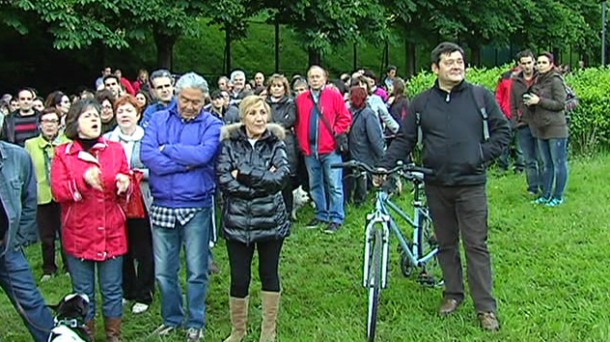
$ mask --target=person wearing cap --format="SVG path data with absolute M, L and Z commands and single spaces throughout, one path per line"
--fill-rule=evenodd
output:
M 216 189 L 215 174 L 215 160 L 220 144 L 221 120 L 203 109 L 208 91 L 208 83 L 203 77 L 194 73 L 186 73 L 176 83 L 176 102 L 167 109 L 154 113 L 145 132 L 141 148 L 141 160 L 149 170 L 149 182 L 153 199 L 150 212 L 152 228 L 155 275 L 161 294 L 161 315 L 164 323 L 153 333 L 158 336 L 166 336 L 184 324 L 187 331 L 187 341 L 198 341 L 202 339 L 206 321 L 205 302 L 208 280 L 209 233 L 212 222 L 213 195 Z M 186 287 L 186 307 L 184 303 L 178 277 L 180 265 L 180 252 L 183 247 L 185 251 L 187 272 Z

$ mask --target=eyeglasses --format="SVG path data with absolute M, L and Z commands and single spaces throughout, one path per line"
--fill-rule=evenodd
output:
M 44 119 L 40 121 L 43 123 L 55 124 L 59 123 L 59 120 L 53 119 Z

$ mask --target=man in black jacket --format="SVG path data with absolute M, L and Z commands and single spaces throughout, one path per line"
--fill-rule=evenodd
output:
M 420 133 L 423 144 L 423 165 L 433 170 L 434 174 L 426 177 L 426 195 L 439 246 L 438 260 L 443 272 L 445 290 L 439 312 L 442 316 L 453 313 L 464 300 L 464 289 L 459 247 L 460 232 L 463 240 L 467 261 L 468 282 L 479 320 L 483 329 L 492 331 L 500 328 L 496 315 L 496 302 L 492 293 L 492 279 L 490 258 L 487 246 L 488 227 L 487 222 L 488 210 L 486 188 L 486 164 L 500 155 L 510 140 L 510 129 L 507 121 L 497 104 L 492 93 L 464 81 L 464 51 L 458 45 L 451 43 L 441 43 L 432 52 L 432 71 L 438 76 L 435 85 L 415 98 L 406 118 L 400 135 L 391 145 L 379 167 L 388 169 L 394 166 L 398 160 L 406 160 L 416 144 Z

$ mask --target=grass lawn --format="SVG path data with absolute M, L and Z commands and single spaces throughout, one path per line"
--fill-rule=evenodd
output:
M 493 176 L 488 185 L 490 196 L 490 247 L 493 259 L 496 291 L 502 328 L 498 333 L 484 333 L 479 328 L 470 298 L 456 314 L 447 318 L 437 316 L 436 311 L 440 301 L 441 290 L 421 288 L 414 280 L 402 277 L 398 264 L 398 255 L 393 247 L 389 289 L 382 292 L 377 341 L 610 341 L 610 325 L 608 261 L 610 257 L 610 156 L 601 156 L 590 160 L 572 160 L 565 205 L 555 208 L 547 208 L 530 204 L 531 198 L 525 194 L 525 181 L 522 175 Z M 350 208 L 345 228 L 333 237 L 297 226 L 286 243 L 281 263 L 283 294 L 279 326 L 279 341 L 365 341 L 366 292 L 361 286 L 364 209 Z M 223 242 L 214 250 L 222 273 L 211 277 L 207 300 L 207 341 L 221 341 L 230 331 L 228 304 L 229 271 L 225 248 Z M 147 334 L 161 324 L 158 294 L 153 306 L 147 313 L 136 316 L 126 309 L 123 332 L 125 341 L 148 341 Z M 0 341 L 29 341 L 30 337 L 5 295 L 0 297 Z M 258 341 L 260 322 L 260 284 L 256 279 L 252 284 L 248 341 Z M 65 274 L 39 286 L 48 302 L 55 303 L 72 288 Z M 41 259 L 39 245 L 26 250 L 37 280 L 41 275 Z M 103 339 L 103 325 L 98 308 L 98 338 Z M 185 335 L 179 334 L 166 341 L 183 341 Z M 311 217 L 311 210 L 301 215 L 303 223 Z

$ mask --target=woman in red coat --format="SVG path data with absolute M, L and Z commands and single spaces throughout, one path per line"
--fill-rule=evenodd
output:
M 65 135 L 74 142 L 58 146 L 52 165 L 51 176 L 51 184 L 54 197 L 61 205 L 63 228 L 63 246 L 67 255 L 74 292 L 87 294 L 90 299 L 90 308 L 85 320 L 91 336 L 94 336 L 95 296 L 95 268 L 103 299 L 103 309 L 107 341 L 118 341 L 120 337 L 120 328 L 123 309 L 122 304 L 122 256 L 127 252 L 126 217 L 120 205 L 129 189 L 129 168 L 124 150 L 120 144 L 101 138 L 102 126 L 100 115 L 101 107 L 95 100 L 85 99 L 77 102 L 71 107 L 67 117 Z

